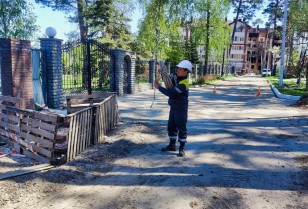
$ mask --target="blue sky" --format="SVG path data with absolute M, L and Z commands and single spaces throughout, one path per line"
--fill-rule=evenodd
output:
M 65 35 L 65 33 L 78 29 L 76 25 L 68 22 L 66 18 L 64 13 L 60 11 L 54 11 L 48 7 L 44 7 L 40 4 L 35 3 L 35 0 L 28 0 L 34 7 L 34 12 L 37 17 L 37 25 L 39 25 L 41 30 L 39 34 L 45 34 L 45 29 L 48 27 L 53 27 L 56 29 L 57 33 L 56 38 L 65 40 L 67 39 Z M 137 32 L 138 31 L 137 27 L 138 21 L 141 16 L 141 12 L 140 11 L 136 11 L 133 16 L 133 20 L 131 23 L 131 28 L 133 33 Z M 261 12 L 263 9 L 257 13 L 258 16 L 262 16 Z M 229 15 L 229 17 L 235 16 L 233 15 Z M 264 27 L 264 25 L 260 25 L 260 27 Z
M 76 25 L 68 22 L 66 18 L 64 13 L 60 11 L 54 11 L 48 7 L 44 7 L 40 4 L 35 3 L 35 0 L 28 0 L 34 7 L 34 13 L 37 17 L 37 25 L 39 25 L 41 30 L 39 34 L 45 34 L 45 29 L 48 27 L 52 27 L 56 29 L 57 33 L 56 38 L 65 40 L 67 39 L 65 35 L 65 33 L 78 29 Z M 141 16 L 141 12 L 136 11 L 135 15 L 134 13 L 134 18 L 131 24 L 132 33 L 137 32 L 137 25 L 138 21 Z

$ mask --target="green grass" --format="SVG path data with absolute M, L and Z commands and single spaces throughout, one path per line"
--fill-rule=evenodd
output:
M 275 76 L 268 76 L 270 77 L 266 77 L 266 78 L 280 93 L 288 95 L 299 96 L 307 95 L 308 93 L 305 88 L 306 88 L 306 81 L 304 80 L 303 79 L 299 86 L 296 82 L 297 79 L 291 78 L 293 79 L 283 79 L 283 83 L 284 85 L 283 87 L 279 87 L 279 77 Z
M 229 79 L 227 78 L 237 77 L 233 75 L 228 75 L 226 76 L 221 76 L 211 80 L 203 82 L 205 83 L 203 84 L 210 85 L 214 84 L 219 81 Z

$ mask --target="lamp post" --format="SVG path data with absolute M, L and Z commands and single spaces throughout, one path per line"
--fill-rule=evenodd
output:
M 283 27 L 282 44 L 281 58 L 280 63 L 281 61 L 280 66 L 280 70 L 279 83 L 279 87 L 282 87 L 283 85 L 284 66 L 284 62 L 285 46 L 286 32 L 287 16 L 288 0 L 285 0 L 284 3 L 285 4 L 284 7 L 284 14 Z

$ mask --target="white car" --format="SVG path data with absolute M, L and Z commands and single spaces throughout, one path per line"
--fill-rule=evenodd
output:
M 261 73 L 262 73 L 262 77 L 271 76 L 271 70 L 269 69 L 263 69 Z

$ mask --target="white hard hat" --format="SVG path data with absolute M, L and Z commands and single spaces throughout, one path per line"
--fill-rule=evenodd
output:
M 177 66 L 178 67 L 187 69 L 189 72 L 192 72 L 192 63 L 190 61 L 186 60 L 182 60 Z

